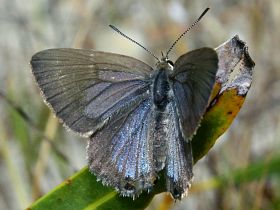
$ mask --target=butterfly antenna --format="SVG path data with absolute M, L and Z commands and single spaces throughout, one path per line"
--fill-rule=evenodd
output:
M 173 48 L 181 38 L 195 26 L 202 18 L 208 11 L 210 8 L 206 8 L 197 20 L 186 30 L 178 37 L 169 49 L 166 54 L 166 59 L 168 56 L 168 55 Z
M 153 53 L 145 47 L 136 41 L 126 35 L 117 28 L 115 26 L 111 25 L 108 26 L 110 27 L 118 33 L 129 40 L 136 44 L 142 48 L 151 55 L 157 60 L 160 61 L 158 57 L 156 57 L 154 53 Z

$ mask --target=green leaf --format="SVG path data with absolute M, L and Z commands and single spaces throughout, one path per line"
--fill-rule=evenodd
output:
M 195 162 L 205 155 L 209 151 L 216 141 L 219 136 L 223 134 L 230 125 L 240 109 L 244 101 L 251 84 L 252 78 L 252 71 L 254 64 L 250 57 L 245 43 L 236 36 L 216 49 L 219 57 L 219 69 L 217 75 L 216 82 L 208 108 L 202 120 L 201 125 L 198 130 L 192 141 L 193 155 Z M 109 187 L 102 185 L 102 183 L 97 181 L 95 176 L 90 173 L 87 167 L 86 167 L 65 181 L 49 193 L 38 200 L 29 207 L 28 210 L 53 209 L 59 210 L 62 209 L 72 210 L 111 209 L 127 209 L 131 210 L 136 209 L 144 209 L 148 205 L 155 194 L 166 191 L 165 188 L 164 176 L 161 174 L 159 179 L 157 180 L 153 189 L 150 193 L 142 193 L 140 197 L 134 200 L 131 198 L 120 197 L 116 191 Z
M 115 190 L 110 187 L 103 186 L 102 183 L 97 181 L 95 176 L 90 173 L 87 167 L 85 167 L 74 175 L 66 180 L 46 195 L 39 199 L 28 208 L 28 210 L 32 209 L 41 210 L 49 209 L 62 210 L 74 210 L 81 209 L 85 210 L 100 209 L 144 209 L 149 203 L 155 194 L 156 194 L 165 190 L 159 186 L 163 186 L 163 183 L 160 183 L 150 194 L 142 193 L 140 197 L 134 200 L 130 198 L 121 197 Z

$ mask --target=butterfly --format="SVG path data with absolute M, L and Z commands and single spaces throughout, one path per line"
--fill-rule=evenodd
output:
M 46 102 L 58 118 L 62 120 L 66 127 L 88 138 L 87 155 L 89 170 L 94 174 L 105 184 L 112 186 L 124 196 L 137 197 L 143 191 L 150 191 L 158 177 L 159 172 L 164 171 L 167 191 L 176 199 L 180 199 L 186 195 L 190 186 L 193 175 L 193 164 L 191 140 L 206 109 L 215 80 L 215 76 L 218 68 L 218 57 L 214 49 L 205 47 L 191 51 L 180 56 L 174 63 L 167 58 L 168 53 L 158 60 L 154 68 L 143 62 L 132 57 L 112 53 L 82 49 L 49 49 L 36 53 L 31 60 L 32 72 Z

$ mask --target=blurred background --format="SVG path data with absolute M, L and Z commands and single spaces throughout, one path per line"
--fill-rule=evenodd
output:
M 33 54 L 43 49 L 64 47 L 85 48 L 118 53 L 132 56 L 154 66 L 155 60 L 139 47 L 119 35 L 107 26 L 112 23 L 128 35 L 143 44 L 159 56 L 168 49 L 173 42 L 202 12 L 207 6 L 212 8 L 197 27 L 181 40 L 169 56 L 174 61 L 179 56 L 187 51 L 204 46 L 216 47 L 237 34 L 248 44 L 250 54 L 256 64 L 253 77 L 253 83 L 241 110 L 228 131 L 221 137 L 207 155 L 194 166 L 195 175 L 193 188 L 188 197 L 181 202 L 173 203 L 165 194 L 159 195 L 153 200 L 148 209 L 207 209 L 280 209 L 280 171 L 279 167 L 280 151 L 280 68 L 280 1 L 251 0 L 247 1 L 231 0 L 200 0 L 196 1 L 168 0 L 141 1 L 129 0 L 118 1 L 114 0 L 103 1 L 91 0 L 33 0 L 0 0 L 0 172 L 0 209 L 24 209 L 38 198 L 48 192 L 65 179 L 86 165 L 86 156 L 85 149 L 87 140 L 67 131 L 57 121 L 44 103 L 30 71 L 29 62 Z M 256 166 L 264 167 L 275 162 L 275 170 L 256 170 Z M 241 175 L 221 183 L 221 177 L 229 177 L 238 171 Z M 42 138 L 47 135 L 47 140 Z

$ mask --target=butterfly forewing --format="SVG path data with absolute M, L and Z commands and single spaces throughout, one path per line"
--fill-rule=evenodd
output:
M 110 53 L 99 52 L 91 50 L 73 49 L 48 49 L 40 52 L 34 55 L 31 61 L 32 71 L 46 101 L 51 107 L 56 114 L 65 124 L 68 127 L 75 131 L 88 136 L 104 125 L 105 121 L 110 118 L 119 116 L 128 111 L 133 109 L 143 100 L 148 97 L 149 84 L 149 80 L 152 68 L 146 64 L 136 59 L 126 56 Z
M 218 60 L 217 53 L 213 49 L 209 48 L 202 48 L 187 53 L 178 58 L 174 65 L 174 71 L 171 76 L 172 86 L 176 103 L 176 106 L 178 110 L 178 115 L 180 119 L 184 138 L 189 139 L 191 138 L 198 126 L 199 122 L 203 115 L 208 104 L 209 99 L 212 91 L 213 86 L 215 82 L 215 77 L 218 67 Z

